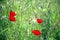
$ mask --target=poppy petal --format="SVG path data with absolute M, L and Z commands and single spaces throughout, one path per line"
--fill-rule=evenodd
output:
M 11 10 L 10 12 L 10 16 L 16 16 L 16 13 Z
M 9 16 L 10 21 L 16 21 L 16 18 L 12 16 Z
M 40 25 L 43 21 L 42 19 L 38 18 L 37 21 Z

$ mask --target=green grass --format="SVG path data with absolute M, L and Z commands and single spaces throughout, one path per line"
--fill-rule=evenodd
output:
M 5 0 L 7 1 L 3 0 L 1 1 L 0 2 L 0 36 L 1 34 L 0 39 L 3 40 L 59 40 L 60 38 L 60 5 L 58 1 L 60 0 L 55 1 L 57 0 Z M 10 10 L 12 10 L 16 12 L 17 14 L 17 18 L 16 16 L 17 20 L 18 21 L 14 22 L 9 21 L 9 18 L 8 20 Z M 37 29 L 41 31 L 42 31 L 42 35 L 40 36 L 36 36 L 32 34 L 32 30 L 35 30 L 33 29 Z M 38 19 L 38 17 L 43 19 L 43 23 L 41 24 L 36 23 L 38 22 L 34 22 L 34 20 L 37 16 Z

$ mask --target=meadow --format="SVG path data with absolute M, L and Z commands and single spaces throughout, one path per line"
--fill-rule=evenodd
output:
M 0 0 L 0 40 L 60 40 L 60 0 Z M 13 22 L 9 20 L 10 10 L 14 10 L 12 11 L 16 12 L 17 16 L 16 17 L 16 22 Z M 36 36 L 32 34 L 32 30 L 36 30 L 35 29 L 39 30 L 43 33 L 39 36 Z M 37 24 L 39 23 L 35 22 L 35 18 L 39 18 L 43 19 L 43 23 L 41 24 Z

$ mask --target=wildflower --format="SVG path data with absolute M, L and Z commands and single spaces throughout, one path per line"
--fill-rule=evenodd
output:
M 11 10 L 10 12 L 10 16 L 16 16 L 16 13 Z
M 16 13 L 11 10 L 10 12 L 10 16 L 9 17 L 10 21 L 16 21 L 16 17 L 15 19 L 16 15 Z
M 38 30 L 32 30 L 32 33 L 37 36 L 41 35 L 42 33 Z
M 43 21 L 42 19 L 38 18 L 37 21 L 40 25 Z
M 16 21 L 16 18 L 12 16 L 9 16 L 10 21 Z

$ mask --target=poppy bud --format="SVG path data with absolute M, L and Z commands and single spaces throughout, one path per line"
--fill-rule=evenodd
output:
M 37 21 L 40 25 L 43 21 L 42 19 L 38 18 Z
M 42 33 L 38 30 L 32 30 L 32 33 L 37 36 L 41 35 Z

